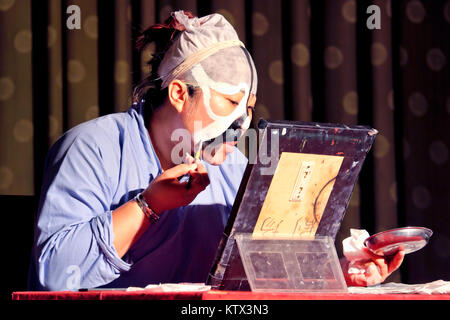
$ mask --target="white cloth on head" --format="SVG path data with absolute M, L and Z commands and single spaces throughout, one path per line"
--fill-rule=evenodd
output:
M 202 89 L 204 105 L 208 116 L 214 121 L 205 126 L 201 125 L 194 133 L 193 138 L 195 145 L 218 138 L 238 119 L 246 119 L 240 122 L 240 130 L 247 130 L 250 123 L 250 118 L 247 108 L 248 99 L 251 94 L 256 95 L 257 85 L 257 75 L 253 60 L 230 23 L 221 14 L 213 14 L 199 18 L 190 18 L 182 11 L 172 12 L 172 17 L 184 26 L 185 30 L 179 33 L 170 47 L 165 54 L 158 69 L 158 74 L 162 81 L 162 88 L 166 88 L 172 80 L 178 79 Z M 215 114 L 211 106 L 211 90 L 227 95 L 232 95 L 240 92 L 244 93 L 233 112 L 227 115 L 221 115 Z
M 200 62 L 201 66 L 212 80 L 236 86 L 243 82 L 247 83 L 250 89 L 250 94 L 256 94 L 257 84 L 256 70 L 253 62 L 250 56 L 244 47 L 232 25 L 221 14 L 212 14 L 207 16 L 190 18 L 182 11 L 177 11 L 172 13 L 172 17 L 184 26 L 185 30 L 179 34 L 166 53 L 158 69 L 158 74 L 163 81 L 162 88 L 167 87 L 170 81 L 172 72 L 180 65 L 192 56 L 203 50 L 216 47 L 223 48 L 218 51 L 212 51 L 211 55 L 203 58 Z M 196 82 L 190 74 L 185 74 L 181 78 L 190 82 Z M 225 44 L 224 48 L 220 47 Z

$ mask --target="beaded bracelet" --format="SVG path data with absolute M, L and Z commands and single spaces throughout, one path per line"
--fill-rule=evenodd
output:
M 151 209 L 145 200 L 141 192 L 135 198 L 135 200 L 138 204 L 141 209 L 147 218 L 154 223 L 158 221 L 159 220 L 159 216 Z

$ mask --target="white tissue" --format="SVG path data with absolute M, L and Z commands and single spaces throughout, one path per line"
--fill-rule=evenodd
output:
M 348 287 L 349 293 L 372 294 L 450 294 L 450 281 L 438 280 L 429 283 L 421 284 L 410 284 L 394 283 L 392 282 L 369 287 Z
M 350 229 L 351 236 L 347 238 L 342 241 L 343 249 L 343 253 L 346 258 L 349 262 L 348 274 L 360 274 L 365 273 L 366 269 L 356 263 L 359 261 L 369 259 L 372 257 L 364 251 L 364 240 L 370 236 L 366 230 Z
M 371 235 L 365 230 L 354 229 L 350 229 L 351 236 L 347 238 L 342 241 L 343 249 L 343 253 L 348 261 L 363 260 L 371 257 L 363 250 L 365 246 L 363 241 Z

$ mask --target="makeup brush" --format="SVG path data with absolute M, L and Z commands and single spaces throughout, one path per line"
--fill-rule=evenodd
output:
M 191 186 L 192 180 L 192 176 L 188 173 L 178 178 L 181 184 L 182 183 L 187 181 L 186 189 L 189 189 Z M 202 141 L 200 141 L 194 148 L 194 150 L 197 150 L 194 156 L 194 164 L 198 160 L 200 159 L 201 153 L 202 147 L 201 149 L 202 143 Z
M 200 141 L 197 145 L 197 150 L 194 157 L 194 162 L 196 162 L 200 159 L 202 147 L 202 141 Z M 191 186 L 192 181 L 192 177 L 189 173 L 188 175 L 189 175 L 188 179 L 188 183 L 187 183 L 186 187 L 188 190 Z

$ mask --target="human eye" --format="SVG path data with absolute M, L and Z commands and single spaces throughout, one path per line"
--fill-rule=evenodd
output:
M 232 99 L 227 99 L 230 103 L 236 106 L 239 105 L 239 102 L 236 101 Z

